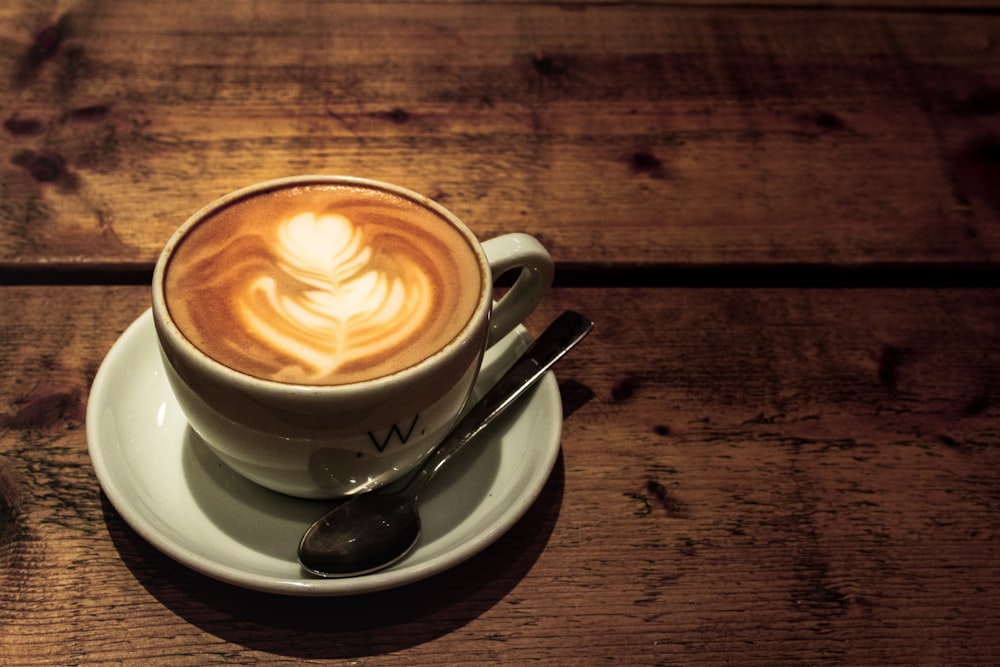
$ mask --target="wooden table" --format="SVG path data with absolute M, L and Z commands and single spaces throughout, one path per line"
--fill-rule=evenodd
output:
M 834 665 L 993 665 L 1000 654 L 1000 150 L 1000 2 L 978 1 L 654 2 L 198 2 L 194 0 L 14 2 L 0 6 L 0 406 L 0 664 L 188 664 L 322 662 L 350 665 Z M 151 265 L 170 232 L 198 207 L 231 190 L 270 177 L 313 172 L 354 174 L 392 181 L 433 196 L 464 218 L 482 238 L 517 229 L 538 235 L 558 261 L 557 286 L 528 326 L 534 333 L 564 308 L 580 309 L 598 323 L 594 334 L 556 369 L 565 416 L 560 458 L 537 503 L 513 529 L 485 551 L 442 575 L 399 589 L 359 597 L 307 599 L 259 593 L 220 583 L 171 560 L 138 536 L 103 495 L 87 452 L 85 413 L 94 373 L 119 334 L 148 307 Z

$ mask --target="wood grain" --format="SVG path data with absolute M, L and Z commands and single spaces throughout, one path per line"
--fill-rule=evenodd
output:
M 355 599 L 305 600 L 255 594 L 206 579 L 162 556 L 135 534 L 102 496 L 88 460 L 83 423 L 89 384 L 108 347 L 149 302 L 147 287 L 0 287 L 0 589 L 0 664 L 87 664 L 149 661 L 165 665 L 321 662 L 374 665 L 575 664 L 695 665 L 990 664 L 1000 652 L 1000 495 L 1000 295 L 990 290 L 559 289 L 529 323 L 534 332 L 565 307 L 580 310 L 598 322 L 594 334 L 556 369 L 566 413 L 562 456 L 538 504 L 494 547 L 444 575 L 400 590 Z
M 0 665 L 139 664 L 590 665 L 993 665 L 1000 648 L 1000 293 L 989 289 L 912 289 L 915 283 L 994 283 L 1000 254 L 1000 3 L 890 0 L 590 2 L 201 2 L 182 0 L 117 3 L 83 0 L 0 4 L 0 398 Z M 149 304 L 148 269 L 170 232 L 197 208 L 230 190 L 266 178 L 306 172 L 342 172 L 394 181 L 439 199 L 483 237 L 520 229 L 537 235 L 553 251 L 565 286 L 556 289 L 528 325 L 535 332 L 566 307 L 591 315 L 598 329 L 556 369 L 564 406 L 562 455 L 539 501 L 519 524 L 485 552 L 439 576 L 398 590 L 348 599 L 304 600 L 247 592 L 198 575 L 156 551 L 128 526 L 101 492 L 86 451 L 85 416 L 90 383 L 113 341 Z M 802 289 L 799 279 L 839 287 L 875 270 L 892 289 Z M 658 288 L 616 287 L 637 277 Z
M 199 207 L 230 190 L 262 179 L 298 173 L 341 172 L 390 180 L 430 195 L 459 213 L 481 237 L 520 229 L 539 235 L 563 266 L 587 266 L 599 248 L 602 267 L 847 265 L 892 264 L 928 266 L 997 262 L 1000 207 L 995 187 L 1000 129 L 1000 19 L 991 3 L 892 10 L 896 2 L 850 8 L 816 5 L 721 7 L 669 4 L 347 3 L 296 2 L 239 4 L 160 0 L 142 3 L 5 4 L 0 10 L 0 74 L 11 86 L 0 105 L 0 270 L 88 267 L 147 269 L 170 232 Z

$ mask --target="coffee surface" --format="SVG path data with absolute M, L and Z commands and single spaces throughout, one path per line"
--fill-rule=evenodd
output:
M 317 385 L 345 384 L 384 376 L 416 364 L 447 345 L 468 322 L 481 295 L 480 263 L 464 236 L 436 213 L 398 195 L 358 185 L 301 185 L 260 193 L 233 203 L 200 222 L 182 239 L 166 267 L 164 291 L 170 314 L 184 335 L 206 354 L 231 368 L 258 377 L 287 383 Z

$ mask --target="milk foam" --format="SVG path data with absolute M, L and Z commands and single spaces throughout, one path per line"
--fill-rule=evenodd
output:
M 248 282 L 239 298 L 239 310 L 244 328 L 257 338 L 294 357 L 308 380 L 320 380 L 353 361 L 382 353 L 410 338 L 430 317 L 430 287 L 426 276 L 416 267 L 401 263 L 394 274 L 371 265 L 372 247 L 366 244 L 361 231 L 343 216 L 302 213 L 281 225 L 275 250 L 279 261 L 277 269 L 283 272 L 282 281 L 271 275 L 260 275 Z
M 248 208 L 242 221 L 239 208 L 199 225 L 179 247 L 167 271 L 167 300 L 172 314 L 185 335 L 208 354 L 238 370 L 279 381 L 307 384 L 350 382 L 386 374 L 416 363 L 446 344 L 468 320 L 479 296 L 478 263 L 462 237 L 443 220 L 409 202 L 399 210 L 387 209 L 384 202 L 363 201 L 363 205 L 323 205 L 304 210 L 275 206 Z

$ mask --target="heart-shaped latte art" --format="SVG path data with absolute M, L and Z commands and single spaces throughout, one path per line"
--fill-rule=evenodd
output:
M 458 228 L 421 204 L 382 191 L 352 186 L 284 188 L 228 204 L 190 228 L 171 255 L 163 284 L 169 311 L 185 337 L 206 355 L 239 372 L 259 378 L 292 384 L 342 385 L 384 377 L 421 363 L 457 338 L 482 301 L 484 273 L 475 248 Z
M 344 216 L 335 214 L 317 215 L 306 211 L 286 221 L 279 228 L 274 250 L 279 271 L 256 276 L 249 281 L 239 302 L 239 312 L 246 330 L 294 359 L 297 370 L 312 378 L 326 377 L 340 368 L 392 348 L 409 338 L 429 315 L 430 297 L 429 280 L 416 263 L 407 263 L 404 256 L 380 257 L 366 241 L 362 230 Z

